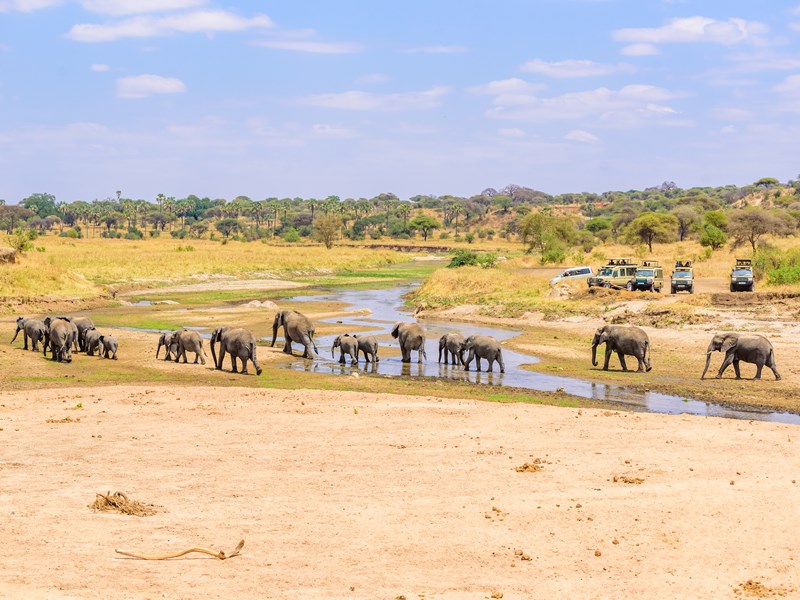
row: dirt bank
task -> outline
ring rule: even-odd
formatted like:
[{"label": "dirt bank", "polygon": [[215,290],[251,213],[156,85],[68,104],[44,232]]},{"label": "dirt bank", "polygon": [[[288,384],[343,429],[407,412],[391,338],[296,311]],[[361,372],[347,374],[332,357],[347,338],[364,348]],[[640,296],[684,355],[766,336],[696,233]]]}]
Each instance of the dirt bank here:
[{"label": "dirt bank", "polygon": [[[794,426],[716,419],[312,390],[270,391],[146,386],[0,394],[0,465],[3,484],[1,529],[7,552],[0,564],[3,597],[98,598],[121,593],[126,597],[412,598],[653,597],[735,598],[755,588],[797,597],[800,582],[795,543],[800,520],[798,429]],[[247,540],[241,556],[224,562],[196,555],[161,563],[122,558],[113,549],[158,554],[199,546],[230,552],[241,538]],[[155,516],[139,517],[91,511],[96,492],[118,491],[157,508]]]}]

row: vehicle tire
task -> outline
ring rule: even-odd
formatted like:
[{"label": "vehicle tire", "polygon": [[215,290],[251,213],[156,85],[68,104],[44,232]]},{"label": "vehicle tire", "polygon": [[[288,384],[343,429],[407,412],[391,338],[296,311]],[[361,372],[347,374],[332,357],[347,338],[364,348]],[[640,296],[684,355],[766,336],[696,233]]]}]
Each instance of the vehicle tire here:
[{"label": "vehicle tire", "polygon": [[676,294],[676,290],[674,286],[672,287],[671,288],[671,294]]},{"label": "vehicle tire", "polygon": [[633,291],[633,283],[629,281],[626,285],[626,290],[629,291]]},{"label": "vehicle tire", "polygon": [[754,283],[752,284],[751,285],[749,289],[750,292],[755,292],[755,288]]},{"label": "vehicle tire", "polygon": [[690,294],[693,294],[694,293],[694,289],[693,286],[694,285],[690,286],[688,290]]},{"label": "vehicle tire", "polygon": [[611,284],[609,282],[605,282],[603,285],[604,288],[609,289],[611,288]]},{"label": "vehicle tire", "polygon": [[735,289],[733,284],[731,284],[730,287],[730,291],[731,293],[735,292]]}]

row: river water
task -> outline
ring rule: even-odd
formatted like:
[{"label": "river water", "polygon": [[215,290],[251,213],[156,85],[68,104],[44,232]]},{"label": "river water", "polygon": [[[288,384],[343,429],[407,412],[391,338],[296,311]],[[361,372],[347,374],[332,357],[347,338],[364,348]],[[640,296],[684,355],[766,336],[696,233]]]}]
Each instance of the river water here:
[{"label": "river water", "polygon": [[[402,363],[399,356],[387,356],[379,351],[380,361],[375,365],[359,362],[358,366],[342,365],[338,362],[338,348],[335,359],[331,358],[330,351],[334,336],[323,336],[316,339],[321,357],[314,360],[296,359],[287,364],[287,368],[312,372],[346,374],[369,372],[390,375],[431,376],[449,379],[466,380],[492,386],[506,386],[542,391],[562,390],[576,396],[609,402],[628,408],[652,412],[675,414],[685,413],[699,415],[800,424],[800,414],[754,409],[734,409],[721,405],[684,397],[534,372],[521,368],[522,365],[539,362],[537,358],[521,354],[504,347],[505,373],[495,372],[476,372],[474,361],[469,372],[458,366],[438,364],[438,340],[444,333],[458,332],[466,337],[470,335],[489,335],[503,341],[518,334],[517,330],[427,319],[419,321],[427,330],[426,346],[427,360],[418,365],[416,352],[412,352],[412,363]],[[396,321],[413,321],[414,317],[405,310],[403,296],[414,286],[400,286],[395,288],[372,290],[333,290],[322,295],[292,297],[293,302],[317,302],[324,301],[341,302],[351,305],[353,311],[366,308],[372,312],[368,317],[358,314],[328,320],[332,322],[372,328],[368,333],[379,337],[381,347],[392,346],[399,349],[399,343],[388,335]],[[591,368],[590,340],[587,339],[585,360],[587,369]],[[486,361],[482,361],[482,368],[486,370]]]}]

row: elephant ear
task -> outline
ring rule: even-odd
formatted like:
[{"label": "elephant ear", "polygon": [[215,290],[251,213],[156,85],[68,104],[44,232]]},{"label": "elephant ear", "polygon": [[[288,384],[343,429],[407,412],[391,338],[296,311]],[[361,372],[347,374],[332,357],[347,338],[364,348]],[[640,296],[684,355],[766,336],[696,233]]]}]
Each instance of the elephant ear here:
[{"label": "elephant ear", "polygon": [[600,335],[598,343],[599,344],[607,343],[608,339],[608,333],[607,331],[603,331]]},{"label": "elephant ear", "polygon": [[396,322],[391,332],[391,336],[396,339],[399,335],[399,328],[401,324],[400,322]]},{"label": "elephant ear", "polygon": [[735,347],[738,343],[738,337],[734,336],[727,336],[721,347],[721,351],[724,355],[730,350]]}]

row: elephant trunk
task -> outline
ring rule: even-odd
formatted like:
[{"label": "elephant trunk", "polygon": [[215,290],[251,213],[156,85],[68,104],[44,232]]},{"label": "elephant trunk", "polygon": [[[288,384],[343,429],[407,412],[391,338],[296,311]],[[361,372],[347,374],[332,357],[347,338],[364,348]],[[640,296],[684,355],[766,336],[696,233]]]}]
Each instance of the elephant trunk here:
[{"label": "elephant trunk", "polygon": [[15,334],[10,343],[13,343],[16,339],[21,329],[20,327],[17,327]]},{"label": "elephant trunk", "polygon": [[711,355],[714,350],[712,346],[709,346],[708,350],[707,351],[707,357],[705,367],[703,372],[701,376],[701,380],[704,379],[706,373],[709,367],[711,356]]},{"label": "elephant trunk", "polygon": [[156,355],[156,358],[158,358],[160,350],[161,347],[164,342],[163,339],[159,339]]},{"label": "elephant trunk", "polygon": [[271,347],[274,347],[276,339],[278,327],[279,325],[279,319],[276,317],[273,323],[273,336],[271,344]]},{"label": "elephant trunk", "polygon": [[595,337],[592,343],[592,365],[596,367],[598,363],[596,357],[597,347],[599,343],[599,336],[595,336]]}]

